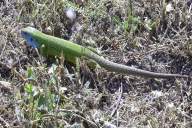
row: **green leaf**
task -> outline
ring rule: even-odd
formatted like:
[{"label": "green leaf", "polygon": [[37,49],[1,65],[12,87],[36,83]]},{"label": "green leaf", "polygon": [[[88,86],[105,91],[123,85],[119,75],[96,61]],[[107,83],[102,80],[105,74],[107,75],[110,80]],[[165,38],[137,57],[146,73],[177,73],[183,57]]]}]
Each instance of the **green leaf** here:
[{"label": "green leaf", "polygon": [[34,100],[34,106],[37,107],[38,103],[38,101],[36,100]]},{"label": "green leaf", "polygon": [[38,75],[35,74],[34,69],[35,68],[29,68],[27,69],[28,77],[29,78],[36,79]]},{"label": "green leaf", "polygon": [[41,112],[38,113],[37,111],[36,115],[37,117],[41,117]]},{"label": "green leaf", "polygon": [[134,34],[135,30],[136,32],[137,26],[132,26],[131,30]]},{"label": "green leaf", "polygon": [[115,15],[115,17],[113,21],[113,24],[116,25],[119,21],[120,20],[118,16]]},{"label": "green leaf", "polygon": [[30,92],[32,92],[32,86],[30,84],[26,83],[25,86],[25,91]]},{"label": "green leaf", "polygon": [[128,28],[128,21],[125,21],[123,24],[123,28],[124,30]]},{"label": "green leaf", "polygon": [[107,117],[103,120],[106,121],[111,117]]},{"label": "green leaf", "polygon": [[31,68],[28,68],[27,71],[28,74],[28,78],[31,78],[32,76],[32,72]]},{"label": "green leaf", "polygon": [[34,99],[32,98],[40,93],[39,92],[37,88],[37,87],[31,85],[27,83],[25,85],[24,91],[25,89],[25,97],[30,99],[30,100]]},{"label": "green leaf", "polygon": [[31,101],[33,99],[34,91],[32,90],[32,86],[30,84],[26,83],[25,86],[25,97],[30,99]]},{"label": "green leaf", "polygon": [[49,102],[47,98],[46,98],[44,94],[41,94],[39,98],[38,107],[39,110],[43,110],[48,111],[49,106],[48,103]]}]

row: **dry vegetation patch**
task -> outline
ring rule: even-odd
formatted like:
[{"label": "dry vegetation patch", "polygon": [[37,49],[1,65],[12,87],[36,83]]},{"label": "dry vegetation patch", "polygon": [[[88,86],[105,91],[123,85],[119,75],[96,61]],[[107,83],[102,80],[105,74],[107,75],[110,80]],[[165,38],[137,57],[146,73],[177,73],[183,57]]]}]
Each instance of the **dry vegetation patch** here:
[{"label": "dry vegetation patch", "polygon": [[137,68],[154,72],[169,73],[191,75],[191,71],[192,63],[191,59],[192,41],[192,2],[188,0],[155,0],[151,1],[147,0],[115,0],[111,1],[107,0],[88,0],[84,1],[78,0],[14,0],[10,1],[6,0],[0,0],[0,98],[0,127],[83,127],[87,128],[98,127],[110,128],[121,127],[165,128],[170,127],[192,127],[191,90],[191,79],[156,79],[144,78],[136,76],[126,75],[109,72],[102,68],[98,69],[92,69],[86,66],[83,60],[80,57],[75,65],[65,61],[64,58],[56,58],[51,56],[45,55],[41,59],[37,49],[31,47],[17,32],[19,30],[28,26],[34,27],[47,34],[56,36],[84,46],[91,46],[104,54],[102,56],[111,61],[129,66],[133,66]]}]

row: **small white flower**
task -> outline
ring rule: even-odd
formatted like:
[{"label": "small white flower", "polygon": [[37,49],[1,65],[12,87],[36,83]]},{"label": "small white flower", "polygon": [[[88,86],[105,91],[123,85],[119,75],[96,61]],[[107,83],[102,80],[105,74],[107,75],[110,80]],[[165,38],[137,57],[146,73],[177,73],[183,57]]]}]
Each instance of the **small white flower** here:
[{"label": "small white flower", "polygon": [[174,10],[171,4],[168,4],[166,7],[166,12],[172,12],[170,11]]},{"label": "small white flower", "polygon": [[72,20],[76,18],[76,14],[74,10],[71,8],[70,8],[66,10],[66,16]]},{"label": "small white flower", "polygon": [[172,109],[175,108],[174,103],[169,103],[168,106],[168,108]]},{"label": "small white flower", "polygon": [[151,94],[153,98],[157,98],[163,96],[163,93],[160,91],[152,91]]}]

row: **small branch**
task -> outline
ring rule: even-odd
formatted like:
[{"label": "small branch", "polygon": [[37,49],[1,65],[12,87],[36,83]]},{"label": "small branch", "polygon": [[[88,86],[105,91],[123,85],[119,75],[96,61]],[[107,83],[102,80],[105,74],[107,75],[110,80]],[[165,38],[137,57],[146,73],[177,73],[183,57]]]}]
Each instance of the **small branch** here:
[{"label": "small branch", "polygon": [[123,90],[122,81],[121,84],[121,91],[118,99],[116,105],[113,109],[111,113],[110,119],[112,116],[113,116],[117,109],[120,103],[121,98],[122,96]]}]

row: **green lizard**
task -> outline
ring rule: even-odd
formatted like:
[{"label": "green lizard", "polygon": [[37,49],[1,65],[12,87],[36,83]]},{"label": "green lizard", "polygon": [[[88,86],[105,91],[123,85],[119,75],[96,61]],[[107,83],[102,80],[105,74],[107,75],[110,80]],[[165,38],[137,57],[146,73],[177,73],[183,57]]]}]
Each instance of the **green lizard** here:
[{"label": "green lizard", "polygon": [[95,68],[95,65],[98,65],[104,68],[109,71],[131,75],[146,77],[155,78],[189,78],[189,76],[185,75],[176,74],[172,74],[156,73],[139,69],[112,62],[104,58],[97,54],[93,51],[89,49],[74,43],[70,42],[66,40],[55,37],[48,35],[45,34],[32,27],[27,27],[21,30],[22,37],[31,45],[31,46],[39,48],[41,51],[41,56],[45,53],[55,56],[60,57],[62,52],[66,60],[70,62],[75,63],[75,58],[83,56],[87,58],[87,65],[90,67]]}]

